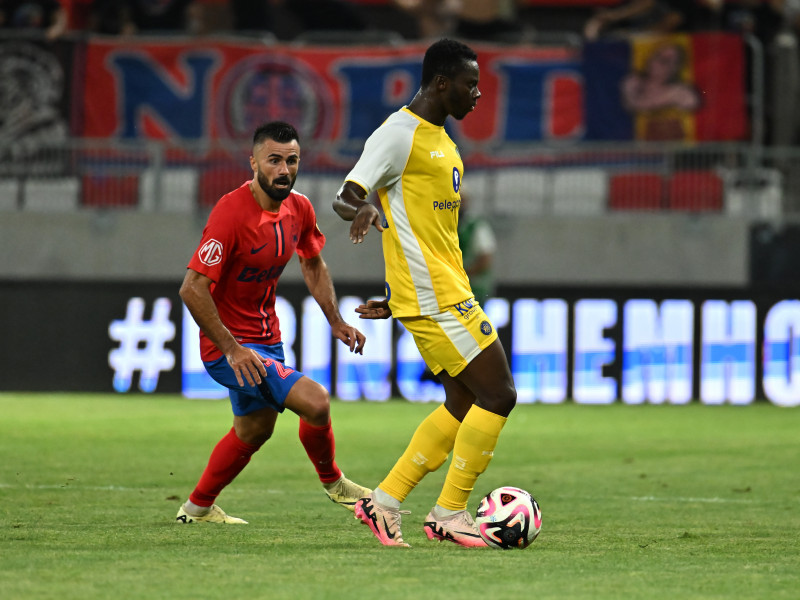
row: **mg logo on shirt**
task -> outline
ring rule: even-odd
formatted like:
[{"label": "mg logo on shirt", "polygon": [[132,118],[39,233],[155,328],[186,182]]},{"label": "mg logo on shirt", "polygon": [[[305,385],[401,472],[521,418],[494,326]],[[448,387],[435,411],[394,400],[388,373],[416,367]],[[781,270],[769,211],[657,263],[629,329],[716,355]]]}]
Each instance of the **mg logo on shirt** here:
[{"label": "mg logo on shirt", "polygon": [[198,256],[201,262],[209,266],[213,266],[221,262],[222,259],[223,247],[221,243],[214,239],[211,239],[201,247],[198,252]]},{"label": "mg logo on shirt", "polygon": [[455,192],[459,192],[461,179],[460,174],[457,167],[453,167],[452,178],[453,188]]}]

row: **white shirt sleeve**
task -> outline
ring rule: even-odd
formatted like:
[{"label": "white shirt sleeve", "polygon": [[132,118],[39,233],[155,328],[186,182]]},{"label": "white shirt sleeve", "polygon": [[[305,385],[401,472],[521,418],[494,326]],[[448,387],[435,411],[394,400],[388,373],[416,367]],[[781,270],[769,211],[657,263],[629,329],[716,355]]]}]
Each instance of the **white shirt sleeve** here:
[{"label": "white shirt sleeve", "polygon": [[367,139],[361,156],[345,180],[355,182],[365,190],[368,194],[374,190],[391,186],[401,178],[411,151],[414,133],[418,121],[402,113],[395,113]]}]

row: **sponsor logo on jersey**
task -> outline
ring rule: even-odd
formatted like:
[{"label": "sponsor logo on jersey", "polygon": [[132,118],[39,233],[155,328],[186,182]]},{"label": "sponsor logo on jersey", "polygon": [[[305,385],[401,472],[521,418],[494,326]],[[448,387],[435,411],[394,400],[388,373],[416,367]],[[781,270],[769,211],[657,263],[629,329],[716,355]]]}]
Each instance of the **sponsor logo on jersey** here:
[{"label": "sponsor logo on jersey", "polygon": [[430,157],[433,158],[441,158],[445,157],[445,154],[439,150],[435,150],[430,152]]},{"label": "sponsor logo on jersey", "polygon": [[472,298],[465,301],[457,304],[453,307],[458,313],[459,317],[465,320],[469,320],[478,307],[478,303]]},{"label": "sponsor logo on jersey", "polygon": [[460,188],[461,180],[461,175],[457,167],[453,167],[452,178],[453,188],[455,192],[459,192]]},{"label": "sponsor logo on jersey", "polygon": [[453,200],[433,200],[433,210],[443,210],[456,211],[459,209],[461,201],[460,198]]},{"label": "sponsor logo on jersey", "polygon": [[284,269],[284,265],[273,265],[266,269],[262,269],[245,266],[237,277],[237,281],[244,282],[254,282],[259,283],[268,280],[277,279]]},{"label": "sponsor logo on jersey", "polygon": [[202,263],[208,266],[213,266],[220,263],[222,259],[223,247],[221,243],[213,238],[204,243],[198,251],[198,257]]}]

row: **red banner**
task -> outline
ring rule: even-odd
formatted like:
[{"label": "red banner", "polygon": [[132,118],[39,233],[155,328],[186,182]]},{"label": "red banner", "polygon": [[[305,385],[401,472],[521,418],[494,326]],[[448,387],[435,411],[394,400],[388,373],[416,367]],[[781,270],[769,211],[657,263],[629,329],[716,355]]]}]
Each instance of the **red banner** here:
[{"label": "red banner", "polygon": [[[304,48],[225,43],[167,43],[91,41],[87,49],[82,135],[93,138],[206,140],[211,139],[247,140],[259,123],[278,118],[294,123],[306,139],[329,142],[340,147],[359,144],[392,112],[409,101],[417,91],[425,46],[413,45],[396,48]],[[568,48],[543,49],[477,46],[481,68],[479,112],[462,122],[451,124],[455,136],[468,143],[551,138],[579,138],[582,132],[581,73],[576,51]]]},{"label": "red banner", "polygon": [[[167,139],[183,143],[235,140],[239,150],[260,123],[277,118],[293,122],[304,141],[315,140],[313,147],[326,154],[325,163],[348,164],[360,151],[365,139],[387,116],[412,99],[418,88],[425,45],[394,47],[303,47],[249,43],[191,41],[179,43],[138,41],[90,41],[87,46],[85,75],[78,81],[83,88],[82,123],[75,131],[86,137],[126,140]],[[477,147],[495,148],[507,143],[528,143],[555,140],[607,140],[642,139],[640,117],[626,108],[621,84],[642,68],[636,56],[648,57],[653,45],[643,38],[632,44],[627,41],[592,44],[581,52],[571,48],[546,48],[475,45],[481,69],[481,98],[476,112],[460,122],[449,120],[448,127],[455,140],[466,150]],[[743,46],[737,35],[682,36],[675,45],[687,59],[682,76],[697,94],[696,100],[673,120],[684,132],[676,139],[717,140],[741,139],[747,132]]]}]

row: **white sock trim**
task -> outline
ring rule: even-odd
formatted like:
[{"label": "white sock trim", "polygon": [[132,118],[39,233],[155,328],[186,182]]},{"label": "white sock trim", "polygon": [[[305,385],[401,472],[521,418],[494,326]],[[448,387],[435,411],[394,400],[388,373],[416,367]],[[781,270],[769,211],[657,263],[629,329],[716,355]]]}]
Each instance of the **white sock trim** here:
[{"label": "white sock trim", "polygon": [[373,492],[373,496],[375,500],[381,504],[390,508],[399,509],[401,502],[378,487]]}]

